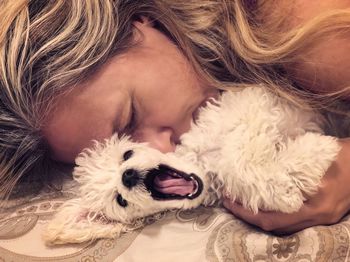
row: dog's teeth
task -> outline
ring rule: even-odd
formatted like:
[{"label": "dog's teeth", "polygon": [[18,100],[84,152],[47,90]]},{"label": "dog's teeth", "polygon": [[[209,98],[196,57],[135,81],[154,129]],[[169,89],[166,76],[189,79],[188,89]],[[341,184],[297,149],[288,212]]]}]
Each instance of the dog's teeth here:
[{"label": "dog's teeth", "polygon": [[191,193],[187,195],[187,197],[191,197],[196,194],[199,188],[198,182],[195,180],[193,176],[190,176],[191,180],[194,182],[195,188],[194,192]]},{"label": "dog's teeth", "polygon": [[175,172],[171,172],[171,174],[170,175],[174,177],[178,177],[176,178],[181,177],[180,175]]}]

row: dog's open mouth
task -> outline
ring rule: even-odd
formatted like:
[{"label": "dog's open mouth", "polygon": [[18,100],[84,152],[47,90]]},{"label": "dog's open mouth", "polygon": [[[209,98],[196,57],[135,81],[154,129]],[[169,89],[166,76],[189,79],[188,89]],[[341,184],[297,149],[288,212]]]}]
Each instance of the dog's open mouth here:
[{"label": "dog's open mouth", "polygon": [[150,192],[152,197],[156,200],[161,200],[186,199],[193,199],[199,196],[203,189],[203,184],[200,178],[194,174],[188,174],[175,169],[165,165],[161,165],[155,169],[149,170],[144,181],[146,188]]}]

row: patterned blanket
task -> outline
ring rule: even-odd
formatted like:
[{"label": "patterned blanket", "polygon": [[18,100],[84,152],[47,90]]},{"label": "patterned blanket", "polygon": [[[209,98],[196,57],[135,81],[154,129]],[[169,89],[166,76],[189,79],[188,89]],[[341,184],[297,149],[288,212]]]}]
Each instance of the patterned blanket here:
[{"label": "patterned blanket", "polygon": [[292,235],[280,237],[269,234],[251,226],[239,220],[222,208],[206,208],[202,207],[189,211],[171,211],[159,214],[147,220],[147,226],[134,232],[125,234],[120,239],[102,239],[91,243],[50,247],[45,246],[40,235],[46,224],[64,201],[73,196],[72,188],[68,186],[59,191],[45,189],[39,195],[22,197],[8,202],[5,212],[0,214],[0,261],[10,262],[49,261],[60,261],[64,262],[73,261],[143,261],[173,262],[200,261],[316,261],[349,261],[350,241],[350,217],[346,217],[338,224],[331,226],[319,226],[307,229]]}]

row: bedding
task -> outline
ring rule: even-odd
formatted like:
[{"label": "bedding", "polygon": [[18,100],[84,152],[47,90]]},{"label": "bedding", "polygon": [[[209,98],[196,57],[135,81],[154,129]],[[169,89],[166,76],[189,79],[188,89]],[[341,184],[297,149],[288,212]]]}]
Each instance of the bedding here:
[{"label": "bedding", "polygon": [[312,227],[291,235],[280,237],[264,232],[241,221],[221,208],[206,208],[202,207],[189,211],[169,211],[146,219],[147,226],[139,230],[125,234],[120,239],[103,239],[88,243],[76,245],[68,245],[48,247],[43,242],[40,235],[45,226],[63,202],[73,196],[73,182],[68,179],[60,191],[45,188],[37,195],[26,194],[22,190],[23,197],[18,197],[7,202],[5,211],[0,214],[0,262],[57,261],[87,261],[151,261],[166,262],[209,261],[216,262],[225,261],[349,261],[350,245],[350,216],[345,217],[340,223],[330,226],[320,226]]}]

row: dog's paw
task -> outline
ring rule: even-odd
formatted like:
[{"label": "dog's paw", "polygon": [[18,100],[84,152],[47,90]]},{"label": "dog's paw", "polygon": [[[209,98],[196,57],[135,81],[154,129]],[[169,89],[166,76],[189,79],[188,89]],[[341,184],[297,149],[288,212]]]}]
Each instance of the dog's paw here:
[{"label": "dog's paw", "polygon": [[272,205],[275,207],[275,211],[279,211],[285,213],[291,213],[295,212],[299,210],[303,204],[304,198],[301,191],[300,190],[295,184],[291,184],[285,188],[279,188],[276,193],[273,199],[274,204]]},{"label": "dog's paw", "polygon": [[314,133],[306,133],[305,135],[298,137],[294,140],[290,140],[288,144],[287,150],[285,150],[279,154],[279,162],[283,164],[289,175],[294,181],[294,182],[305,195],[311,195],[317,192],[320,181],[336,157],[340,149],[340,146],[336,138]]},{"label": "dog's paw", "polygon": [[280,171],[278,176],[274,176],[267,180],[255,181],[255,183],[247,184],[243,186],[233,188],[225,187],[225,192],[232,198],[240,202],[244,208],[251,210],[255,214],[259,212],[259,210],[266,211],[277,211],[287,213],[292,213],[298,211],[301,207],[303,205],[304,197],[302,192],[294,182],[292,178]]}]

